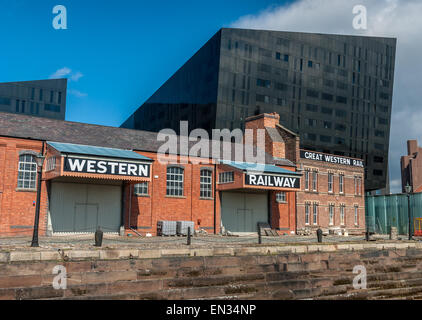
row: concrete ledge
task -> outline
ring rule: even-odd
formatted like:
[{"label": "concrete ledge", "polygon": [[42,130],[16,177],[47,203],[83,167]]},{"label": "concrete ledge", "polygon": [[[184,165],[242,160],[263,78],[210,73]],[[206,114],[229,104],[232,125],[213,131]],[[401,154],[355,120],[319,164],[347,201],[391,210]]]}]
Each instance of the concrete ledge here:
[{"label": "concrete ledge", "polygon": [[96,258],[100,258],[100,251],[94,250],[70,250],[66,252],[69,254],[67,254],[70,259],[79,259]]},{"label": "concrete ledge", "polygon": [[[412,242],[398,242],[394,243],[351,243],[347,244],[341,243],[334,244],[330,243],[324,244],[305,244],[281,246],[263,245],[261,246],[255,245],[248,247],[192,248],[144,249],[102,249],[80,250],[74,249],[64,251],[70,260],[88,260],[92,259],[107,260],[115,260],[132,258],[137,259],[153,259],[165,257],[189,257],[228,256],[269,255],[294,253],[299,254],[322,252],[349,251],[374,250],[383,250],[406,249],[411,248],[422,249],[422,243]],[[47,251],[31,251],[22,251],[0,252],[0,263],[28,261],[62,261],[60,253],[55,250]]]},{"label": "concrete ledge", "polygon": [[124,249],[120,250],[100,250],[99,253],[99,258],[105,260],[109,260],[127,258],[133,257],[138,258],[139,256],[139,250],[133,249]]},{"label": "concrete ledge", "polygon": [[150,249],[152,250],[139,250],[138,257],[142,259],[156,258],[160,258],[161,256],[161,252],[160,250],[156,250]]},{"label": "concrete ledge", "polygon": [[41,252],[40,253],[40,260],[43,261],[54,261],[61,260],[62,258],[58,251],[43,251]]},{"label": "concrete ledge", "polygon": [[8,262],[9,260],[9,255],[11,254],[4,252],[0,252],[0,262]]},{"label": "concrete ledge", "polygon": [[41,259],[41,253],[39,252],[28,252],[12,251],[14,252],[10,252],[9,259],[10,262],[19,261],[40,261]]}]

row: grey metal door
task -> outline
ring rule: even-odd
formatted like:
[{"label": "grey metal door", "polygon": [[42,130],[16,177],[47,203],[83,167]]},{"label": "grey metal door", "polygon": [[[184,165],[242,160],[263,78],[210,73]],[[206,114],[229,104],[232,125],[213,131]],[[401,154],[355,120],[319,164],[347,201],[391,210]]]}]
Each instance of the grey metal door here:
[{"label": "grey metal door", "polygon": [[226,230],[234,232],[257,232],[257,222],[268,222],[268,210],[267,193],[251,193],[229,192],[222,192],[221,207],[221,217],[222,223]]},{"label": "grey metal door", "polygon": [[53,182],[52,187],[50,201],[50,210],[53,232],[59,233],[72,232],[78,233],[89,232],[94,232],[99,225],[104,232],[118,232],[121,224],[121,187],[119,186]]}]

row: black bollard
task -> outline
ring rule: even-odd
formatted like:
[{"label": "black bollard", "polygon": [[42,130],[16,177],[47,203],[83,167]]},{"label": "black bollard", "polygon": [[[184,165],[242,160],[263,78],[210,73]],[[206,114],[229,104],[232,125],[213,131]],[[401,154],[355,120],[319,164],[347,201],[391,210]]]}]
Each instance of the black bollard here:
[{"label": "black bollard", "polygon": [[187,241],[187,245],[191,245],[191,229],[192,228],[188,227]]},{"label": "black bollard", "polygon": [[103,231],[101,229],[99,225],[95,233],[95,246],[100,247],[102,246],[103,235]]},{"label": "black bollard", "polygon": [[317,238],[319,243],[323,242],[322,241],[322,230],[319,228],[316,232],[317,234]]},{"label": "black bollard", "polygon": [[260,229],[258,231],[258,244],[262,244],[262,237]]},{"label": "black bollard", "polygon": [[366,241],[369,241],[370,240],[369,231],[366,231],[365,233],[365,237]]}]

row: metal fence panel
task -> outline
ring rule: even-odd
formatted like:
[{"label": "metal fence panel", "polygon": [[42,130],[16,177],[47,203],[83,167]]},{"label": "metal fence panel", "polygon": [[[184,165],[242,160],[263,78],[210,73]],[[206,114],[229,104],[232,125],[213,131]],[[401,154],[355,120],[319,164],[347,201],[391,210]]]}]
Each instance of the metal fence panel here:
[{"label": "metal fence panel", "polygon": [[408,234],[409,226],[409,221],[408,200],[410,202],[411,227],[413,231],[413,218],[422,218],[422,193],[417,193],[415,194],[410,194],[408,199],[408,194],[397,194],[378,196],[380,195],[372,196],[366,196],[365,200],[367,228],[371,232],[382,234],[388,234],[392,226],[397,228],[399,234]]}]

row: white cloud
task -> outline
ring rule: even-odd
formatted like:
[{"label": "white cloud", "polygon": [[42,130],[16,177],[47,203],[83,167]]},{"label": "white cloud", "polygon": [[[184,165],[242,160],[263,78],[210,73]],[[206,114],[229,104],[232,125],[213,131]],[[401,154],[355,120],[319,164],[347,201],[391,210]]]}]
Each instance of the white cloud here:
[{"label": "white cloud", "polygon": [[80,71],[74,72],[73,73],[71,69],[67,67],[63,67],[63,68],[57,70],[52,74],[50,75],[49,79],[65,78],[65,77],[69,79],[69,81],[77,82],[83,75]]},{"label": "white cloud", "polygon": [[62,68],[57,70],[48,78],[52,79],[61,78],[68,76],[71,72],[71,69],[67,68],[68,67],[64,67]]},{"label": "white cloud", "polygon": [[[359,35],[397,37],[396,65],[393,104],[390,146],[390,175],[392,192],[400,192],[400,185],[396,182],[400,180],[400,156],[406,154],[406,139],[418,139],[422,146],[422,109],[419,104],[422,99],[420,87],[422,80],[422,65],[420,56],[422,51],[422,18],[422,0],[335,0],[299,0],[289,5],[285,6],[272,7],[257,14],[242,17],[233,23],[231,27],[288,31]],[[353,30],[352,22],[354,17],[352,10],[355,5],[363,5],[367,8],[368,20],[368,30]]]},{"label": "white cloud", "polygon": [[85,97],[89,94],[85,93],[84,93],[74,89],[68,89],[67,92],[69,94],[75,96],[79,98]]}]

